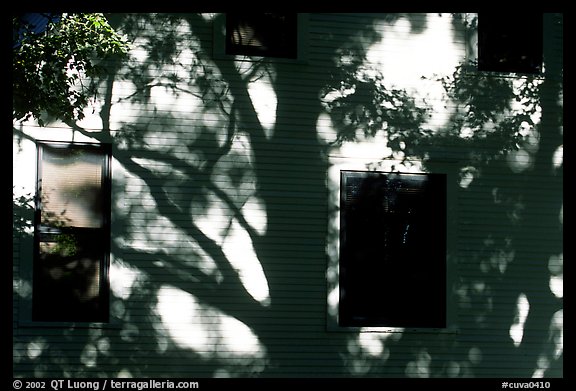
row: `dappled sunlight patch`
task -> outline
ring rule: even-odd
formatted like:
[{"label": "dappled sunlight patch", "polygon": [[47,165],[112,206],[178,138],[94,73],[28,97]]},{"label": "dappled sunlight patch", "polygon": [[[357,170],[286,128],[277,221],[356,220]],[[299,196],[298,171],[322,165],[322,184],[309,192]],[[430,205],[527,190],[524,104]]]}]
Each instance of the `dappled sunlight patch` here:
[{"label": "dappled sunlight patch", "polygon": [[134,119],[134,115],[133,111],[139,106],[145,106],[141,103],[138,104],[128,101],[127,97],[134,95],[137,91],[136,85],[126,80],[116,80],[114,84],[114,91],[118,94],[117,101],[112,103],[109,116],[111,129],[121,129],[125,123],[131,123]]},{"label": "dappled sunlight patch", "polygon": [[247,292],[256,300],[265,306],[270,306],[270,299],[268,282],[259,259],[253,246],[252,241],[247,231],[235,220],[233,220],[227,234],[222,243],[222,249],[226,255],[232,266],[238,273],[241,281]]},{"label": "dappled sunlight patch", "polygon": [[465,166],[467,167],[462,167],[460,170],[460,177],[459,186],[462,188],[468,188],[469,186],[478,174],[478,170],[475,167],[471,166]]},{"label": "dappled sunlight patch", "polygon": [[403,151],[393,151],[392,154],[392,158],[397,160],[401,160],[405,158],[406,157],[406,153]]},{"label": "dappled sunlight patch", "polygon": [[556,255],[551,255],[548,261],[548,269],[550,273],[549,287],[551,292],[558,298],[563,298],[563,253]]},{"label": "dappled sunlight patch", "polygon": [[450,361],[447,365],[447,367],[446,372],[448,377],[452,378],[456,378],[460,376],[461,371],[461,367],[462,367],[460,363],[454,361]]},{"label": "dappled sunlight patch", "polygon": [[131,323],[125,323],[122,328],[120,332],[120,336],[123,341],[128,342],[134,342],[140,334],[140,330],[139,329],[135,324]]},{"label": "dappled sunlight patch", "polygon": [[[379,161],[375,162],[371,162],[366,165],[365,169],[369,171],[399,172],[404,173],[412,173],[419,174],[426,173],[425,164],[422,160],[418,159],[403,158],[402,160],[386,159]],[[392,154],[392,156],[398,156],[396,155]]]},{"label": "dappled sunlight patch", "polygon": [[485,262],[481,263],[481,269],[486,272],[490,270],[495,269],[501,273],[501,274],[505,274],[508,266],[515,258],[515,251],[508,242],[506,247],[495,250],[490,257],[488,262],[486,264]]},{"label": "dappled sunlight patch", "polygon": [[416,359],[408,363],[406,367],[405,372],[407,377],[416,378],[429,378],[431,375],[431,371],[430,366],[432,359],[429,353],[425,349],[421,349],[418,353]]},{"label": "dappled sunlight patch", "polygon": [[556,311],[551,320],[549,330],[549,340],[554,343],[554,353],[553,357],[558,360],[563,353],[563,309]]},{"label": "dappled sunlight patch", "polygon": [[[513,173],[521,173],[532,168],[534,164],[534,156],[538,151],[540,144],[540,134],[535,125],[539,123],[541,119],[541,108],[538,104],[538,102],[523,91],[524,88],[530,88],[531,82],[535,87],[541,82],[537,81],[528,81],[523,79],[519,79],[512,82],[516,95],[516,99],[511,101],[511,109],[520,113],[525,113],[529,120],[525,120],[521,122],[515,132],[519,139],[514,148],[508,153],[507,158],[508,165]],[[528,97],[523,96],[528,95]]]},{"label": "dappled sunlight patch", "polygon": [[206,21],[211,21],[215,20],[218,15],[221,15],[218,13],[201,13],[200,16]]},{"label": "dappled sunlight patch", "polygon": [[[261,348],[260,343],[257,337],[249,327],[237,319],[229,316],[221,316],[220,319],[219,329],[221,336],[221,343],[225,352],[227,352],[233,356],[242,356],[245,354],[249,354],[257,353]],[[224,353],[220,350],[220,354]]]},{"label": "dappled sunlight patch", "polygon": [[247,174],[250,173],[246,178],[246,182],[249,183],[255,181],[251,168],[253,165],[255,160],[252,145],[249,134],[245,132],[239,132],[235,133],[232,141],[231,150],[229,154],[231,158],[230,162],[232,167],[236,169],[240,167],[245,170]]},{"label": "dappled sunlight patch", "polygon": [[478,327],[482,327],[487,324],[490,320],[494,310],[494,303],[493,292],[489,284],[481,280],[475,280],[468,282],[464,282],[455,288],[454,292],[458,299],[458,304],[461,309],[475,309],[473,316],[473,318]]},{"label": "dappled sunlight patch", "polygon": [[387,342],[392,341],[398,341],[402,336],[403,329],[398,327],[395,331],[385,332],[377,332],[366,326],[359,331],[354,338],[350,338],[347,343],[347,355],[345,360],[350,373],[354,375],[363,375],[369,372],[374,365],[379,366],[383,365],[389,358],[391,353],[390,348],[386,346]]},{"label": "dappled sunlight patch", "polygon": [[147,62],[148,58],[148,50],[146,50],[147,38],[142,36],[136,36],[131,44],[130,57],[131,55],[131,62],[135,65]]},{"label": "dappled sunlight patch", "polygon": [[470,363],[476,365],[478,365],[482,360],[482,352],[480,348],[476,347],[472,347],[468,350],[468,354],[467,357]]},{"label": "dappled sunlight patch", "polygon": [[[163,139],[174,146],[174,138],[165,133],[180,134],[180,137],[192,137],[199,132],[173,132],[169,130],[189,126],[205,126],[210,129],[216,121],[227,121],[226,112],[229,108],[227,87],[216,67],[204,67],[199,56],[202,40],[192,31],[188,22],[183,18],[179,20],[166,15],[160,15],[156,18],[142,18],[139,22],[156,33],[134,37],[129,60],[124,63],[124,68],[118,71],[120,76],[114,82],[113,96],[111,98],[111,129],[122,129],[126,123],[141,132],[141,142],[156,142]],[[149,133],[148,129],[164,133]],[[203,116],[208,113],[208,117]]]},{"label": "dappled sunlight patch", "polygon": [[32,296],[32,286],[31,282],[28,281],[23,279],[17,278],[19,279],[13,279],[13,291],[18,294],[19,297],[24,298],[31,298]]},{"label": "dappled sunlight patch", "polygon": [[[270,304],[269,287],[253,243],[252,235],[265,235],[267,228],[267,222],[266,206],[262,200],[255,195],[255,183],[256,179],[250,165],[252,154],[246,135],[237,133],[232,141],[228,159],[221,159],[214,168],[211,180],[215,187],[202,193],[202,202],[192,202],[191,207],[191,218],[202,233],[219,245],[226,256],[227,260],[238,273],[239,277],[247,292],[256,300],[266,306]],[[207,257],[202,256],[201,249],[196,249],[197,262],[207,263]],[[211,274],[218,274],[217,265],[211,262],[216,269],[210,269]],[[208,268],[209,264],[202,267]]]},{"label": "dappled sunlight patch", "polygon": [[533,154],[537,153],[539,148],[540,140],[540,135],[538,131],[532,126],[525,121],[523,121],[520,126],[520,130],[519,128],[518,133],[521,137],[522,135],[521,147],[525,149],[528,153]]},{"label": "dappled sunlight patch", "polygon": [[175,227],[169,218],[157,213],[155,214],[151,213],[144,220],[147,224],[133,227],[129,241],[131,246],[140,250],[153,252],[162,247],[169,253],[170,242],[175,242],[179,236],[184,235],[177,227]]},{"label": "dappled sunlight patch", "polygon": [[137,269],[119,260],[115,260],[110,266],[110,288],[115,297],[124,300],[130,296],[135,282],[142,273]]},{"label": "dappled sunlight patch", "polygon": [[477,280],[467,283],[463,283],[459,286],[455,288],[454,292],[458,297],[459,307],[468,309],[475,308],[476,310],[473,315],[475,322],[480,326],[484,325],[490,321],[490,317],[494,310],[494,302],[492,289],[490,287],[485,281]]},{"label": "dappled sunlight patch", "polygon": [[[328,294],[328,311],[329,315],[335,318],[338,316],[338,310],[340,291],[338,282],[338,277],[337,276],[329,278],[329,282],[335,285],[330,290]],[[330,268],[328,272],[330,274],[335,274],[334,268]]]},{"label": "dappled sunlight patch", "polygon": [[110,306],[110,315],[118,319],[123,319],[126,313],[126,308],[125,304],[123,300],[112,300]]},{"label": "dappled sunlight patch", "polygon": [[[202,132],[189,132],[191,133],[199,134],[203,132],[211,138],[219,148],[224,148],[228,142],[231,135],[226,132],[220,131],[218,124],[226,124],[230,119],[230,115],[226,112],[222,110],[217,110],[208,105],[208,107],[203,107],[201,112]],[[189,153],[196,155],[196,158],[192,160],[198,166],[205,164],[210,158],[206,156],[208,149],[200,143],[198,147],[194,146],[194,148],[187,148],[188,150],[181,158],[186,159],[190,161],[186,155]]]},{"label": "dappled sunlight patch", "polygon": [[561,146],[558,146],[553,155],[552,159],[553,167],[556,169],[560,168],[563,164],[563,145],[559,145]]},{"label": "dappled sunlight patch", "polygon": [[404,152],[400,151],[393,151],[388,145],[388,138],[385,132],[379,132],[373,136],[366,136],[363,132],[359,130],[355,138],[354,142],[349,142],[345,143],[337,150],[331,151],[331,156],[335,156],[351,157],[356,156],[365,159],[370,159],[374,160],[379,159],[384,159],[393,156],[398,161],[404,157]]},{"label": "dappled sunlight patch", "polygon": [[162,327],[163,326],[157,326],[159,325],[155,322],[153,326],[156,330],[160,330],[161,331],[156,334],[156,349],[154,350],[160,354],[165,354],[168,350],[171,344],[171,339],[169,335],[166,335]]},{"label": "dappled sunlight patch", "polygon": [[472,305],[471,296],[469,292],[469,288],[468,284],[462,283],[459,286],[455,287],[454,292],[458,299],[458,303],[461,308],[465,309],[469,309]]},{"label": "dappled sunlight patch", "polygon": [[170,337],[178,347],[192,350],[203,358],[210,358],[231,359],[235,357],[246,361],[241,361],[246,365],[252,365],[261,364],[266,357],[266,350],[252,330],[245,324],[239,320],[223,313],[217,308],[200,303],[192,294],[172,286],[164,285],[158,291],[155,311],[159,316],[163,332]]},{"label": "dappled sunlight patch", "polygon": [[548,334],[548,338],[543,350],[540,354],[537,363],[537,367],[532,376],[534,378],[541,378],[546,376],[546,372],[555,360],[561,360],[563,352],[563,311],[562,309],[555,312],[550,322]]},{"label": "dappled sunlight patch", "polygon": [[101,337],[96,343],[97,348],[99,353],[104,355],[108,355],[110,353],[110,349],[111,345],[110,340],[108,337]]},{"label": "dappled sunlight patch", "polygon": [[234,377],[234,373],[229,370],[225,368],[219,368],[214,372],[213,377],[216,378],[230,378]]},{"label": "dappled sunlight patch", "polygon": [[[215,319],[210,319],[209,314],[205,314],[204,311],[194,297],[186,292],[171,286],[164,286],[158,290],[158,298],[156,310],[167,333],[179,347],[192,349],[202,355],[208,355],[213,348],[210,343],[210,323],[214,323]],[[210,320],[208,324],[201,321]]]},{"label": "dappled sunlight patch", "polygon": [[491,314],[494,308],[493,297],[492,291],[489,286],[483,281],[476,281],[471,284],[471,295],[474,297],[474,301],[478,303],[476,305],[479,310],[474,316],[475,320],[479,325],[484,324],[489,321],[489,314]]},{"label": "dappled sunlight patch", "polygon": [[[431,13],[426,15],[426,30],[418,34],[414,34],[411,29],[409,19],[401,17],[393,21],[383,21],[377,28],[383,30],[382,39],[371,46],[367,54],[368,61],[372,64],[377,64],[382,73],[385,77],[385,81],[392,81],[395,87],[407,89],[416,98],[429,104],[431,108],[428,124],[435,129],[440,129],[446,125],[449,119],[446,115],[445,100],[445,92],[440,83],[434,82],[433,77],[427,79],[427,76],[452,74],[455,66],[463,60],[465,54],[459,44],[443,45],[441,52],[436,42],[453,42],[452,36],[453,32],[452,19],[449,14],[437,14]],[[422,67],[425,62],[426,66]]]},{"label": "dappled sunlight patch", "polygon": [[529,302],[525,294],[521,293],[517,299],[516,308],[516,312],[515,316],[514,321],[509,330],[509,334],[515,346],[517,347],[521,344],[523,336],[524,330],[524,326],[529,312],[530,306]]},{"label": "dappled sunlight patch", "polygon": [[277,98],[276,93],[273,87],[273,82],[272,78],[268,72],[261,71],[248,82],[248,92],[253,105],[259,120],[260,124],[264,130],[267,138],[270,139],[273,135],[272,133],[276,122],[277,102]]},{"label": "dappled sunlight patch", "polygon": [[473,377],[473,372],[470,363],[466,361],[462,362],[450,361],[447,365],[446,369],[446,373],[449,378],[468,378]]},{"label": "dappled sunlight patch", "polygon": [[[127,235],[121,237],[116,235],[113,239],[118,246],[122,248],[128,247],[133,248],[142,253],[158,254],[158,259],[154,260],[153,264],[158,267],[167,269],[186,278],[190,278],[190,272],[183,268],[177,268],[170,262],[163,262],[163,255],[174,258],[176,264],[184,264],[192,267],[204,274],[219,278],[219,272],[214,260],[208,255],[200,243],[187,232],[187,228],[178,224],[180,219],[158,213],[158,206],[156,201],[147,185],[137,178],[128,175],[125,186],[129,196],[117,202],[117,217],[125,219]],[[220,231],[212,232],[217,226],[211,220],[220,214],[224,220],[224,215],[216,196],[209,192],[207,196],[208,203],[214,198],[214,205],[207,212],[199,202],[192,205],[192,218],[209,237],[213,235],[217,237]],[[119,269],[118,278],[112,277],[111,287],[115,295],[120,297],[129,293],[129,288],[121,286],[130,280],[132,285],[137,273],[136,269],[130,268],[125,261],[117,264],[115,260],[111,266]],[[201,214],[196,220],[195,212]],[[135,223],[143,220],[145,224]],[[127,280],[122,276],[127,273]],[[209,211],[213,216],[206,215]],[[178,199],[178,194],[172,195]]]},{"label": "dappled sunlight patch", "polygon": [[95,345],[91,343],[87,343],[82,351],[80,355],[80,360],[85,366],[90,367],[95,367],[97,363],[98,354],[98,350]]},{"label": "dappled sunlight patch", "polygon": [[130,370],[126,368],[121,368],[117,373],[115,377],[118,378],[132,378],[134,377],[130,371]]},{"label": "dappled sunlight patch", "polygon": [[543,355],[542,355],[538,358],[537,363],[537,367],[533,373],[531,378],[543,378],[545,375],[546,370],[550,367],[551,362],[549,358]]},{"label": "dappled sunlight patch", "polygon": [[372,367],[372,363],[365,360],[352,360],[348,365],[347,367],[351,373],[352,374],[357,376],[361,376],[366,374],[370,371]]},{"label": "dappled sunlight patch", "polygon": [[370,356],[377,357],[381,357],[385,361],[388,357],[390,353],[388,348],[387,350],[384,345],[385,340],[392,334],[368,333],[360,333],[357,340],[358,344],[362,351]]},{"label": "dappled sunlight patch", "polygon": [[536,124],[540,122],[542,114],[542,108],[539,104],[538,99],[535,99],[533,94],[543,82],[543,78],[518,77],[512,79],[512,87],[516,95],[516,98],[510,102],[511,110],[521,112],[525,112],[529,114],[530,121],[534,124]]},{"label": "dappled sunlight patch", "polygon": [[48,345],[46,341],[42,338],[36,338],[31,341],[28,344],[26,350],[28,359],[36,359],[42,355],[44,351],[48,348]]},{"label": "dappled sunlight patch", "polygon": [[245,202],[242,208],[242,213],[244,217],[250,226],[260,235],[265,235],[267,230],[267,220],[266,207],[264,201],[260,198],[254,195]]},{"label": "dappled sunlight patch", "polygon": [[530,153],[525,149],[517,149],[519,150],[514,150],[509,153],[508,158],[508,165],[513,172],[517,174],[525,171],[532,167],[533,163],[533,159]]},{"label": "dappled sunlight patch", "polygon": [[323,111],[318,115],[316,122],[316,133],[318,138],[321,143],[329,145],[335,143],[338,138],[338,133],[330,115],[327,112]]},{"label": "dappled sunlight patch", "polygon": [[199,229],[208,237],[216,242],[220,242],[225,233],[227,226],[226,222],[228,221],[230,212],[227,207],[218,196],[210,192],[205,195],[204,203],[200,204],[192,203],[191,208],[192,215],[191,218]]},{"label": "dappled sunlight patch", "polygon": [[462,126],[460,130],[459,131],[459,137],[465,139],[469,139],[473,138],[475,134],[473,129],[468,126]]}]

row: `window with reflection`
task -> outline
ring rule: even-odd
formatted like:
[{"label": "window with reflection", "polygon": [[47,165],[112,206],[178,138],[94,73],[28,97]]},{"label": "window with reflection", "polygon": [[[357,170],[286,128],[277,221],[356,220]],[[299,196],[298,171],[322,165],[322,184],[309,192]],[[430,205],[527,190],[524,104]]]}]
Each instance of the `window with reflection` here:
[{"label": "window with reflection", "polygon": [[446,327],[446,174],[420,174],[348,171],[341,171],[340,226],[340,266],[339,279],[340,293],[338,322],[340,326],[440,328]]},{"label": "window with reflection", "polygon": [[538,74],[542,72],[543,56],[543,13],[480,12],[478,16],[478,70],[485,71],[513,73]]},{"label": "window with reflection", "polygon": [[226,54],[284,58],[295,59],[297,56],[297,13],[289,13],[285,14],[275,13],[226,13]]},{"label": "window with reflection", "polygon": [[32,321],[91,322],[108,322],[108,274],[110,227],[110,166],[111,150],[109,145],[70,143],[38,143],[38,155],[35,227],[35,253],[33,276]]}]

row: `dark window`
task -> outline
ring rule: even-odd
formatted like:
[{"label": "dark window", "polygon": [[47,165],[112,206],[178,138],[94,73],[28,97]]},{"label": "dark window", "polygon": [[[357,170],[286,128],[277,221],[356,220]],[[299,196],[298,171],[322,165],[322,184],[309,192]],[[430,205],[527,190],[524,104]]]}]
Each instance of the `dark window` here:
[{"label": "dark window", "polygon": [[339,326],[433,327],[438,328],[446,326],[446,180],[444,174],[411,174],[341,171],[340,289],[339,314]]},{"label": "dark window", "polygon": [[228,13],[226,16],[226,54],[235,55],[261,56],[270,57],[288,58],[295,59],[297,56],[297,14],[259,13]]},{"label": "dark window", "polygon": [[522,73],[534,74],[542,72],[543,52],[543,15],[538,13],[530,14],[514,14],[495,12],[497,13],[478,13],[478,69],[482,71],[488,71],[512,73]]},{"label": "dark window", "polygon": [[40,143],[38,149],[38,171],[35,228],[35,253],[33,278],[32,321],[59,321],[108,322],[108,270],[110,226],[110,147],[101,145],[58,143]]}]

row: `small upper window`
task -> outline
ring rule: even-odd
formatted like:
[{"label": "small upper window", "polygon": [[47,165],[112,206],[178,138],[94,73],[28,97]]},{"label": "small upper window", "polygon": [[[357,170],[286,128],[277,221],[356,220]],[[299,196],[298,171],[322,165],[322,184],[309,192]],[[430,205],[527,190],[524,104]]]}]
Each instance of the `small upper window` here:
[{"label": "small upper window", "polygon": [[284,58],[296,59],[297,55],[297,13],[288,14],[270,13],[228,13],[226,16],[226,54]]},{"label": "small upper window", "polygon": [[512,14],[496,12],[497,13],[478,13],[478,70],[483,71],[536,74],[542,72],[543,52],[543,14]]}]

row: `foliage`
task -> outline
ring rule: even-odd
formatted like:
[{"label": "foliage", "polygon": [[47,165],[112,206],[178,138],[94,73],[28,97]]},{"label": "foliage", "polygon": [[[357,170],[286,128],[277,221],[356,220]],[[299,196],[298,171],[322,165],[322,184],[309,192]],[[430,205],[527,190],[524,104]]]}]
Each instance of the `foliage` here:
[{"label": "foliage", "polygon": [[338,128],[338,136],[336,144],[348,141],[355,141],[359,130],[366,136],[374,136],[378,131],[383,130],[387,132],[389,140],[389,146],[395,149],[400,149],[399,144],[414,135],[428,134],[427,130],[422,128],[426,117],[426,108],[418,107],[414,99],[405,90],[387,87],[383,76],[379,70],[365,67],[362,63],[351,62],[339,64],[337,73],[331,83],[325,86],[321,94],[324,106]]},{"label": "foliage", "polygon": [[478,66],[474,63],[458,66],[452,76],[439,79],[449,97],[460,104],[457,113],[451,122],[452,126],[451,133],[457,136],[461,136],[461,131],[466,128],[473,133],[475,138],[496,138],[504,151],[518,149],[518,144],[523,138],[521,129],[535,126],[534,117],[537,113],[539,105],[539,80],[534,77],[517,78],[514,83],[511,79],[490,74],[470,75],[466,72],[467,67],[474,69]]},{"label": "foliage", "polygon": [[41,32],[34,31],[35,26],[26,22],[22,16],[13,16],[13,106],[13,120],[26,120],[33,117],[44,127],[44,122],[41,117],[46,114],[66,121],[83,119],[83,110],[96,93],[96,86],[85,80],[106,73],[105,61],[114,56],[124,56],[128,51],[128,44],[110,25],[102,13],[87,13],[85,14],[62,14],[60,18],[49,20],[45,30]]},{"label": "foliage", "polygon": [[57,237],[56,242],[56,246],[51,249],[50,253],[54,254],[58,254],[59,256],[66,257],[70,257],[75,256],[77,252],[78,244],[74,236],[70,234],[62,234]]},{"label": "foliage", "polygon": [[31,193],[17,195],[15,187],[13,187],[13,231],[19,235],[24,235],[33,228],[33,222],[32,224],[34,209],[33,204],[34,198]]}]

